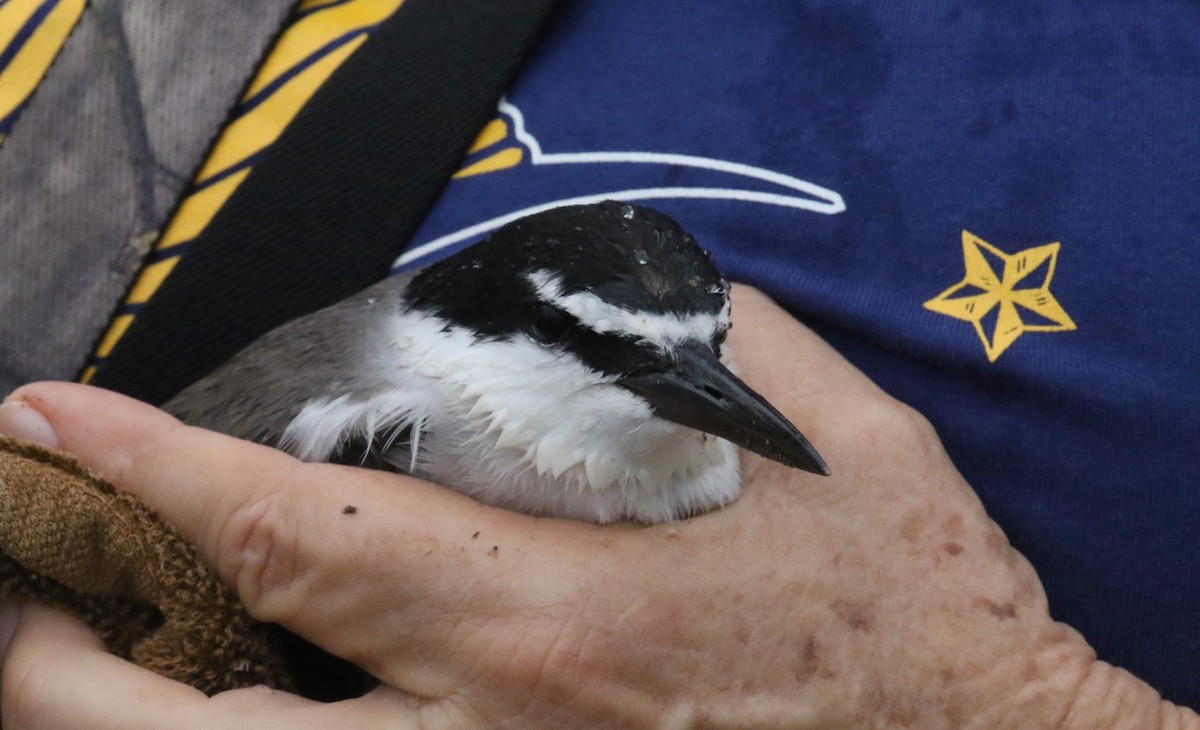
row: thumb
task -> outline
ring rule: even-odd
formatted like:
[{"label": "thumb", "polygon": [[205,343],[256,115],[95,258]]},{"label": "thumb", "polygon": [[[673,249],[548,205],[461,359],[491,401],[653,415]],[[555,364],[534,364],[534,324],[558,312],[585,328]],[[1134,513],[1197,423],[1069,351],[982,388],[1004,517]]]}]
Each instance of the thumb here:
[{"label": "thumb", "polygon": [[[456,639],[455,624],[448,616],[463,617],[465,593],[475,609],[485,612],[499,606],[548,600],[572,583],[547,563],[556,554],[551,534],[589,532],[589,526],[543,521],[493,508],[424,481],[381,472],[323,464],[305,464],[281,452],[185,425],[151,406],[98,388],[66,383],[40,383],[22,387],[8,398],[0,427],[50,437],[86,467],[144,501],[191,540],[224,581],[235,588],[248,612],[259,620],[278,623],[404,690],[430,698],[454,693],[472,669],[466,657],[445,650]],[[507,558],[500,567],[488,548],[499,544]]]},{"label": "thumb", "polygon": [[414,698],[384,686],[362,698],[334,704],[319,703],[263,687],[231,691],[208,698],[196,690],[133,665],[108,653],[98,638],[79,620],[48,608],[28,604],[19,610],[13,635],[0,667],[0,720],[5,728],[78,728],[135,730],[168,727],[239,727],[303,729],[337,727],[419,727]]}]

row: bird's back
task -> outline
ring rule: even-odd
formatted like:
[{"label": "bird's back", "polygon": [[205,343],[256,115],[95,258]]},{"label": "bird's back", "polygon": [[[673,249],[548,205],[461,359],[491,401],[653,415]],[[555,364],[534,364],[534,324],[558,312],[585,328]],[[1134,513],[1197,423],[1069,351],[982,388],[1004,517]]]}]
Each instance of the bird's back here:
[{"label": "bird's back", "polygon": [[277,447],[286,429],[312,397],[325,397],[334,392],[350,398],[369,398],[380,386],[378,380],[368,380],[357,373],[371,371],[347,366],[383,356],[386,345],[378,340],[378,333],[386,331],[385,322],[403,306],[402,294],[414,271],[389,278],[335,305],[289,322],[264,335],[207,376],[185,389],[165,405],[163,409],[190,425]]}]

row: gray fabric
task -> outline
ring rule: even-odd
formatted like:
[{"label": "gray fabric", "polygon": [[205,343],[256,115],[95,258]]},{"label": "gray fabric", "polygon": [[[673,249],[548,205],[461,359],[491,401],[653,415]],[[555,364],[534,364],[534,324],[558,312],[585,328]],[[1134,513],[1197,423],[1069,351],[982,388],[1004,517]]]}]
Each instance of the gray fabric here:
[{"label": "gray fabric", "polygon": [[30,380],[73,377],[84,362],[188,181],[296,0],[256,0],[252,3],[223,0],[94,0],[0,149],[0,394]]}]

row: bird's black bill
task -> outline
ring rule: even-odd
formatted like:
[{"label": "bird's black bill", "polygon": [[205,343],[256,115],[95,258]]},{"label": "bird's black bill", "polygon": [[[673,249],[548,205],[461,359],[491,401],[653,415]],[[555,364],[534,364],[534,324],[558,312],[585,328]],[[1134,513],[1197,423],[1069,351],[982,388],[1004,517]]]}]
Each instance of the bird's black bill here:
[{"label": "bird's black bill", "polygon": [[762,397],[725,368],[711,349],[702,343],[689,343],[680,348],[673,366],[665,371],[625,377],[616,383],[645,399],[658,417],[723,438],[754,453],[789,466],[822,475],[831,474],[825,462],[799,430]]}]

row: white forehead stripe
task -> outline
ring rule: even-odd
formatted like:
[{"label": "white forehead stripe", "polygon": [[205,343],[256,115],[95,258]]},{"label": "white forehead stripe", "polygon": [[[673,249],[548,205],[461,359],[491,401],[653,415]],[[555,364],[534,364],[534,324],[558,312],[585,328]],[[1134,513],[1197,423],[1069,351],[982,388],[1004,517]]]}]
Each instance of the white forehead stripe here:
[{"label": "white forehead stripe", "polygon": [[576,317],[582,324],[597,332],[625,334],[663,346],[667,346],[688,340],[709,341],[718,329],[726,329],[729,325],[730,306],[728,299],[718,314],[700,313],[687,314],[638,312],[629,310],[608,302],[589,292],[563,293],[560,278],[545,270],[538,270],[527,275],[539,298],[546,303],[557,307]]}]

